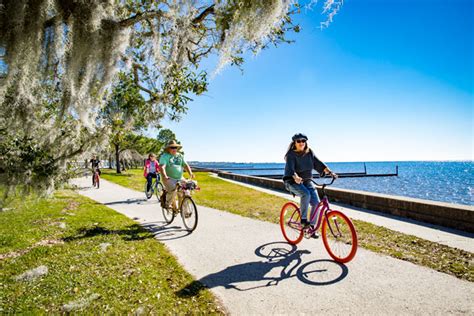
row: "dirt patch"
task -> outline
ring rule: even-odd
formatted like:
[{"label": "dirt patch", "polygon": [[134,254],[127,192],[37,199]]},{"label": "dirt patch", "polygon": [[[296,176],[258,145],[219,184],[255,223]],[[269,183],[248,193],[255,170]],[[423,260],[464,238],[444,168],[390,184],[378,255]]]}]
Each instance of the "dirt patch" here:
[{"label": "dirt patch", "polygon": [[99,294],[93,293],[95,294],[92,294],[88,297],[79,299],[75,301],[70,302],[62,306],[63,311],[68,312],[70,312],[80,310],[90,305],[91,302],[101,297],[100,296]]},{"label": "dirt patch", "polygon": [[50,223],[50,226],[56,226],[62,229],[66,229],[67,226],[65,222],[54,222]]},{"label": "dirt patch", "polygon": [[3,260],[9,258],[15,258],[23,255],[29,252],[33,249],[40,246],[49,246],[47,247],[53,246],[58,244],[62,244],[65,243],[61,240],[55,239],[46,239],[38,242],[34,244],[34,245],[22,250],[14,251],[4,254],[0,254],[0,260]]},{"label": "dirt patch", "polygon": [[137,316],[144,315],[145,313],[145,308],[142,306],[138,307],[134,312],[134,315]]},{"label": "dirt patch", "polygon": [[100,247],[100,252],[105,252],[110,245],[111,247],[111,243],[102,243],[98,246]]},{"label": "dirt patch", "polygon": [[43,265],[36,268],[27,271],[20,275],[15,277],[15,280],[20,281],[31,281],[48,274],[48,267]]},{"label": "dirt patch", "polygon": [[68,205],[60,212],[65,213],[66,213],[73,210],[76,210],[80,204],[79,202],[71,200],[72,201],[69,201]]}]

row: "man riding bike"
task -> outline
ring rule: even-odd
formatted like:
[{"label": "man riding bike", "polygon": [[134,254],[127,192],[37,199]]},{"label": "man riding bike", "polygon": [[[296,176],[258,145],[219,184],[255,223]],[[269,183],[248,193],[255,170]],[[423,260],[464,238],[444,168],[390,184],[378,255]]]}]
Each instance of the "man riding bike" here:
[{"label": "man riding bike", "polygon": [[157,182],[159,182],[159,178],[158,173],[160,169],[160,167],[156,158],[156,154],[150,153],[147,160],[145,161],[144,170],[144,176],[147,180],[147,192],[151,191],[152,181],[153,178],[157,178]]},{"label": "man riding bike", "polygon": [[100,161],[95,154],[92,158],[89,162],[91,163],[92,175],[92,183],[94,186],[94,179],[95,173],[96,171],[99,173],[99,177],[101,175],[100,166],[101,162]]},{"label": "man riding bike", "polygon": [[191,178],[195,178],[190,167],[185,161],[183,154],[178,152],[178,151],[182,146],[172,139],[167,145],[164,152],[160,158],[161,171],[163,178],[163,183],[167,192],[166,197],[166,202],[167,208],[171,207],[172,203],[175,199],[177,191],[176,190],[176,186],[179,182],[183,180],[183,169],[185,169],[188,173]]}]

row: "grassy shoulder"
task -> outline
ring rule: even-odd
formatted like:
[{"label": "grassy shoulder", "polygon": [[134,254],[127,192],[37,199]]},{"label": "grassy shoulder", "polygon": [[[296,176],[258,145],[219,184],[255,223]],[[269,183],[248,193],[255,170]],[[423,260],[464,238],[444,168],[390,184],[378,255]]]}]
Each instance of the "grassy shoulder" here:
[{"label": "grassy shoulder", "polygon": [[[424,266],[470,281],[474,281],[474,269],[473,254],[468,252],[419,238],[415,236],[405,234],[366,222],[358,220],[353,220],[358,234],[359,245],[372,251]],[[198,204],[269,222],[278,223],[280,210],[286,199],[234,184],[211,176],[207,173],[197,172],[196,174],[201,190],[195,194],[194,198]],[[141,170],[130,170],[123,174],[115,174],[108,172],[104,173],[104,178],[136,190],[141,190],[144,182]]]},{"label": "grassy shoulder", "polygon": [[72,191],[58,191],[52,198],[30,198],[13,200],[8,210],[0,212],[0,314],[30,313],[34,314],[72,312],[81,310],[96,313],[129,314],[141,312],[148,314],[223,314],[211,292],[206,290],[193,298],[179,297],[176,292],[194,280],[179,264],[163,245],[155,240],[152,235],[130,219]]}]

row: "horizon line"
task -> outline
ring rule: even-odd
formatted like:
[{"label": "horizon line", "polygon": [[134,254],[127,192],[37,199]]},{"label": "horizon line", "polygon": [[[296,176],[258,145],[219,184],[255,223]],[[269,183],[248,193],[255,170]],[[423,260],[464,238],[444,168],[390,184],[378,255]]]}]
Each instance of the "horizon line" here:
[{"label": "horizon line", "polygon": [[[474,162],[474,159],[451,159],[449,160],[376,160],[354,161],[329,161],[326,163],[358,163],[381,162]],[[239,162],[235,161],[212,161],[192,160],[187,161],[191,163],[193,162],[204,163],[226,163],[243,164],[241,163],[250,164],[254,164],[263,163],[270,164],[285,163],[281,161],[279,162],[261,162],[243,161]]]}]

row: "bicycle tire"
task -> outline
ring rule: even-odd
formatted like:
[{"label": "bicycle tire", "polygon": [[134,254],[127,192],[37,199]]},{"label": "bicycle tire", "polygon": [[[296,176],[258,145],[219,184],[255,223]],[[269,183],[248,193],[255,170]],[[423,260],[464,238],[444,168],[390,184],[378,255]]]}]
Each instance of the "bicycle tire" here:
[{"label": "bicycle tire", "polygon": [[280,215],[280,226],[283,236],[288,243],[292,245],[298,244],[303,238],[304,234],[300,224],[300,213],[299,208],[296,204],[292,202],[287,202],[282,208]]},{"label": "bicycle tire", "polygon": [[[186,196],[181,203],[180,209],[181,213],[182,220],[185,227],[188,232],[191,232],[195,230],[197,226],[198,222],[198,213],[196,205],[192,198],[188,196]],[[194,215],[195,220],[190,223],[187,222],[187,219],[191,218],[194,213]],[[187,204],[188,204],[188,211],[192,211],[190,213],[185,211],[187,210],[183,207]]]},{"label": "bicycle tire", "polygon": [[145,195],[147,199],[150,199],[153,194],[153,192],[152,191],[148,191],[148,185],[146,180],[144,188]]},{"label": "bicycle tire", "polygon": [[164,190],[163,184],[160,182],[158,182],[156,186],[155,193],[155,194],[157,198],[158,202],[160,202],[161,196],[163,194]]},{"label": "bicycle tire", "polygon": [[[335,210],[330,210],[325,215],[322,225],[322,237],[323,243],[328,253],[336,262],[343,263],[347,263],[353,259],[357,251],[358,242],[355,228],[351,220],[346,215],[339,211]],[[331,222],[335,222],[333,226]]]},{"label": "bicycle tire", "polygon": [[[160,198],[160,204],[162,211],[162,213],[166,223],[169,224],[174,221],[175,216],[175,212],[171,209],[170,211],[168,208],[164,207],[162,202]],[[164,199],[167,196],[163,196]],[[166,194],[164,191],[163,194]]]}]

